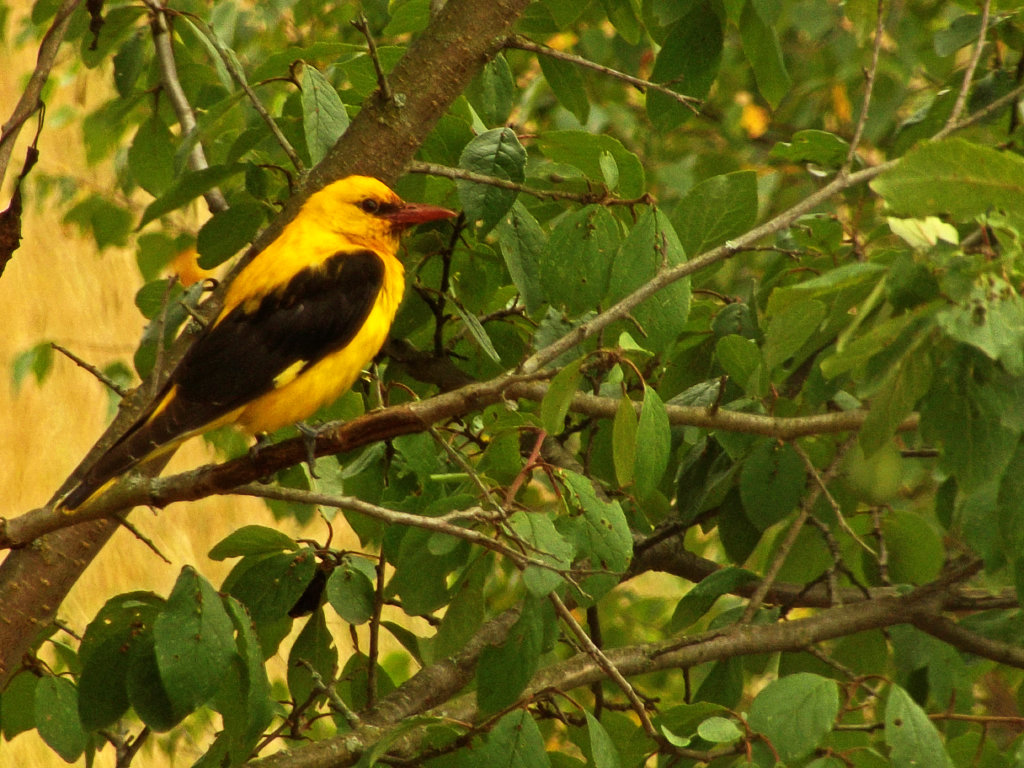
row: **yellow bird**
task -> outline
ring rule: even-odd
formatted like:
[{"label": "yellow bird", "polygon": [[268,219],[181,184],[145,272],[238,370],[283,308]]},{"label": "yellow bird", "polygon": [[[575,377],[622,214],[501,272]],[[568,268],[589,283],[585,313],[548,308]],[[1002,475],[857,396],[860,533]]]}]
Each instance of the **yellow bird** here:
[{"label": "yellow bird", "polygon": [[89,468],[82,479],[58,504],[69,511],[77,508],[131,468],[177,447],[183,440],[224,424],[233,423],[256,435],[301,421],[348,390],[384,343],[404,292],[404,267],[396,256],[402,231],[413,225],[455,216],[454,212],[441,207],[406,203],[378,179],[352,175],[314,193],[280,235],[239,273],[228,289],[221,312],[186,353],[153,403],[112,447]]}]

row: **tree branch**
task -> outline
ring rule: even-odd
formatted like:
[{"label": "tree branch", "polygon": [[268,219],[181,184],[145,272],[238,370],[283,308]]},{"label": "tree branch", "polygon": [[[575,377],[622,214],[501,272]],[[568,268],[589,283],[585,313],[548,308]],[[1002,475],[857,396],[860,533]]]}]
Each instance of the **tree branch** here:
[{"label": "tree branch", "polygon": [[0,128],[0,185],[5,180],[15,142],[25,121],[41,107],[41,94],[56,59],[57,53],[67,31],[71,16],[82,0],[63,0],[40,44],[35,67],[10,117]]}]

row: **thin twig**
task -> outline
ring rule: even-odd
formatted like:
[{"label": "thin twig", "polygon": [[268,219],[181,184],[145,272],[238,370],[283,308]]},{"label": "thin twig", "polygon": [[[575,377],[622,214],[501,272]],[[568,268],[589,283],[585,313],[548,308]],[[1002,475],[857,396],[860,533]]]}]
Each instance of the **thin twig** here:
[{"label": "thin twig", "polygon": [[0,128],[0,183],[5,179],[14,145],[23,125],[41,106],[41,94],[56,59],[57,53],[66,33],[71,17],[81,0],[65,0],[57,10],[52,22],[41,40],[36,60],[36,64],[10,117]]},{"label": "thin twig", "polygon": [[585,205],[595,204],[602,205],[622,205],[629,206],[653,204],[654,200],[652,196],[646,193],[640,197],[629,199],[619,198],[604,189],[599,192],[578,193],[560,190],[545,190],[527,186],[507,179],[477,173],[457,168],[414,160],[409,163],[406,170],[411,173],[427,174],[452,179],[484,184],[525,194],[541,199],[573,201]]},{"label": "thin twig", "polygon": [[362,33],[367,43],[369,56],[374,66],[381,96],[386,102],[394,101],[394,95],[382,66],[374,39],[370,30],[368,21],[363,13],[359,13],[357,17],[350,22],[355,29]]},{"label": "thin twig", "polygon": [[276,122],[263,105],[258,96],[249,84],[241,71],[237,67],[234,59],[213,30],[202,20],[195,15],[183,13],[207,39],[216,51],[228,73],[245,94],[253,108],[268,127],[277,142],[289,159],[293,167],[300,172],[305,169],[299,156]]},{"label": "thin twig", "polygon": [[377,666],[379,654],[380,627],[381,617],[384,601],[385,573],[384,558],[380,555],[375,566],[376,580],[373,610],[369,627],[368,659],[367,676],[367,699],[369,708],[375,706],[377,699]]},{"label": "thin twig", "polygon": [[984,0],[982,8],[981,28],[978,39],[973,49],[971,57],[964,75],[962,84],[952,111],[946,123],[946,128],[956,125],[965,106],[975,71],[985,44],[989,21],[991,0]]},{"label": "thin twig", "polygon": [[620,688],[628,698],[646,733],[653,739],[660,741],[660,735],[654,727],[650,719],[644,704],[632,686],[574,618],[571,613],[556,593],[552,592],[549,597],[557,612],[583,646],[585,651],[608,675]]},{"label": "thin twig", "polygon": [[[522,569],[533,566],[552,571],[567,579],[573,574],[556,567],[550,562],[524,554],[495,539],[472,529],[453,524],[452,520],[473,521],[492,517],[479,508],[438,517],[429,517],[396,511],[375,505],[354,497],[340,496],[310,492],[298,489],[250,484],[232,489],[226,493],[332,507],[354,511],[394,525],[406,525],[452,536],[508,557],[517,568]],[[580,574],[608,573],[601,569],[577,569]]]},{"label": "thin twig", "polygon": [[352,710],[336,691],[333,685],[328,684],[308,660],[300,658],[297,663],[309,671],[314,689],[324,694],[332,706],[343,716],[350,727],[354,729],[363,724],[357,713]]},{"label": "thin twig", "polygon": [[699,114],[699,106],[703,103],[700,99],[680,93],[664,85],[630,75],[599,64],[583,57],[551,48],[534,42],[521,36],[512,36],[505,41],[504,47],[522,50],[568,62],[578,66],[590,69],[625,82],[644,92],[652,90],[667,96],[684,105],[695,114]]},{"label": "thin twig", "polygon": [[810,511],[826,487],[826,483],[832,479],[838,470],[845,452],[856,438],[849,439],[837,452],[824,475],[815,474],[816,484],[803,499],[800,511],[787,532],[785,537],[778,547],[775,557],[750,599],[738,624],[743,625],[749,623],[760,608],[766,596],[774,584],[777,576],[795,544],[800,531],[810,516]]},{"label": "thin twig", "polygon": [[96,367],[61,345],[55,342],[51,342],[51,347],[71,360],[77,365],[93,375],[95,378],[122,398],[126,397],[130,391],[120,385]]},{"label": "thin twig", "polygon": [[877,17],[871,65],[866,74],[865,87],[861,110],[850,145],[845,166],[847,170],[852,167],[867,122],[874,84],[877,75],[884,31],[884,10],[885,0],[878,0],[876,8]]},{"label": "thin twig", "polygon": [[[177,70],[170,30],[167,20],[168,11],[163,0],[143,0],[152,12],[152,22],[151,26],[156,58],[160,73],[162,86],[169,99],[177,117],[183,136],[189,136],[198,128],[194,112],[181,84]],[[194,171],[208,168],[209,164],[200,141],[195,141],[190,148],[187,160],[188,168]],[[202,194],[210,211],[214,213],[226,210],[229,206],[219,188],[214,188]]]},{"label": "thin twig", "polygon": [[123,516],[118,519],[118,524],[127,530],[153,552],[153,553],[167,564],[171,565],[172,561],[158,549],[154,541],[144,534],[136,527]]}]

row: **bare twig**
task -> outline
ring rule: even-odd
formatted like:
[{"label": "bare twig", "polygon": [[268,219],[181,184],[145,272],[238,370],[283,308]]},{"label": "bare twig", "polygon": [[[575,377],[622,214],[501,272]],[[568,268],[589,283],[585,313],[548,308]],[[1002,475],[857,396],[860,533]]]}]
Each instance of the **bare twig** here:
[{"label": "bare twig", "polygon": [[[197,129],[197,123],[194,112],[181,85],[175,60],[170,30],[167,20],[167,11],[164,0],[144,0],[152,13],[152,35],[163,88],[171,103],[182,131],[182,135],[187,137]],[[187,165],[192,170],[201,170],[209,167],[202,144],[198,140],[193,142],[188,154]],[[210,211],[214,213],[225,210],[229,207],[222,193],[217,187],[204,193],[204,198]]]},{"label": "bare twig", "polygon": [[367,43],[369,56],[374,66],[381,96],[384,100],[389,102],[394,100],[394,95],[382,66],[378,53],[375,41],[369,27],[369,24],[364,14],[359,13],[357,17],[350,22],[355,29],[362,33]]},{"label": "bare twig", "polygon": [[644,730],[652,739],[659,740],[660,736],[651,721],[644,704],[632,686],[574,618],[571,613],[556,593],[552,592],[549,597],[557,612],[582,645],[584,649],[625,694],[638,717]]},{"label": "bare twig", "polygon": [[640,78],[612,69],[580,56],[551,48],[534,42],[519,35],[508,38],[505,43],[505,47],[527,51],[568,62],[578,66],[590,69],[625,82],[643,92],[652,90],[667,96],[684,105],[695,114],[699,114],[699,105],[703,104],[700,99],[682,94],[664,85]]},{"label": "bare twig", "polygon": [[864,94],[863,96],[861,110],[850,145],[845,166],[847,170],[851,168],[855,160],[857,151],[867,122],[875,80],[877,75],[884,31],[884,16],[885,0],[878,0],[876,8],[877,16],[871,64],[866,73]]},{"label": "bare twig", "polygon": [[293,167],[299,172],[303,171],[304,167],[300,157],[264,106],[255,92],[239,69],[234,59],[216,34],[204,21],[192,14],[187,14],[188,18],[205,37],[217,53],[230,76],[245,94],[251,105],[269,129],[277,142],[289,159]]},{"label": "bare twig", "polygon": [[597,204],[602,205],[623,205],[628,206],[653,204],[654,200],[648,193],[637,198],[627,199],[619,198],[604,189],[599,192],[578,193],[560,190],[547,190],[531,187],[509,180],[452,167],[419,161],[411,161],[406,169],[411,173],[427,174],[488,185],[529,195],[541,199],[574,201],[583,205]]},{"label": "bare twig", "polygon": [[35,67],[10,117],[0,128],[0,184],[5,179],[15,142],[25,121],[41,107],[41,93],[56,59],[57,53],[66,33],[72,14],[82,0],[63,0],[40,44]]},{"label": "bare twig", "polygon": [[956,125],[966,104],[975,71],[985,44],[988,30],[991,0],[984,0],[982,6],[981,27],[978,39],[972,51],[971,58],[965,71],[962,84],[952,111],[946,123],[946,128]]},{"label": "bare twig", "polygon": [[126,397],[129,391],[120,385],[96,367],[61,345],[55,342],[51,342],[51,347],[71,360],[77,365],[87,371],[108,388],[114,392],[120,397]]},{"label": "bare twig", "polygon": [[847,450],[855,438],[851,438],[837,451],[824,475],[820,477],[815,471],[814,475],[816,483],[803,499],[799,513],[779,545],[776,554],[750,599],[738,624],[748,624],[760,608],[767,594],[773,585],[778,574],[795,544],[800,531],[810,515],[810,511],[825,488],[827,483],[836,473]]}]

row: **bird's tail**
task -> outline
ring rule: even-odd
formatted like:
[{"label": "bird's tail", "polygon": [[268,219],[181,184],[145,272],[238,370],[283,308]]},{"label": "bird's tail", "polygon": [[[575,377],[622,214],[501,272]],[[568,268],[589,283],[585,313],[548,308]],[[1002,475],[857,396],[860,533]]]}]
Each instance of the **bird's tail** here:
[{"label": "bird's tail", "polygon": [[90,466],[80,481],[57,504],[57,508],[73,511],[108,487],[112,482],[133,468],[176,448],[188,435],[181,433],[175,415],[158,406],[149,416],[141,419]]}]

